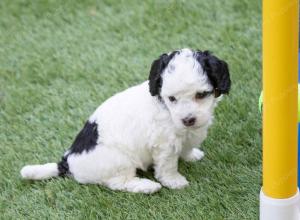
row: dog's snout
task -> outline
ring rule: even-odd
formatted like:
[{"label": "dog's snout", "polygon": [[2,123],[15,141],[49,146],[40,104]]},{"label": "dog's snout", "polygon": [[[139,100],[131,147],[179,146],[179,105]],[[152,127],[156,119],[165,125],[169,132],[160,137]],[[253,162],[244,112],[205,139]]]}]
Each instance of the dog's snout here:
[{"label": "dog's snout", "polygon": [[182,120],[183,124],[186,126],[193,126],[195,124],[196,120],[196,118],[194,117],[187,117],[183,119]]}]

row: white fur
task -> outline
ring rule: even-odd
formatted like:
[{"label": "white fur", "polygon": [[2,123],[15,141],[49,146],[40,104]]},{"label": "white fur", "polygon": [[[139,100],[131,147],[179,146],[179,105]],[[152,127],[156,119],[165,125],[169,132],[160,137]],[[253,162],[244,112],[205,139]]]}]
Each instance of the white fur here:
[{"label": "white fur", "polygon": [[[185,49],[172,59],[163,74],[163,83],[161,91],[162,102],[149,93],[148,81],[128,89],[113,96],[107,100],[90,116],[89,121],[97,123],[99,135],[98,144],[95,149],[79,154],[70,154],[67,159],[72,176],[80,183],[91,183],[104,185],[112,189],[132,192],[151,193],[158,191],[161,187],[159,183],[146,179],[136,177],[136,168],[146,170],[153,163],[155,171],[155,178],[164,186],[175,189],[179,189],[188,185],[188,180],[178,172],[178,160],[180,156],[187,161],[193,161],[200,160],[205,154],[197,148],[206,137],[208,128],[212,124],[213,116],[213,111],[218,99],[211,95],[201,100],[194,99],[196,92],[208,91],[213,89],[201,67],[195,60],[191,50]],[[21,174],[25,179],[43,179],[58,175],[56,164],[27,166],[22,169]],[[188,116],[196,117],[196,124],[191,127],[183,126],[182,119]],[[175,96],[177,100],[174,104],[169,101],[168,96]]]},{"label": "white fur", "polygon": [[48,164],[40,165],[28,165],[23,167],[20,172],[21,172],[22,177],[25,179],[29,179],[38,180],[47,179],[53,176],[57,176],[58,174],[57,164],[55,163],[46,163]]}]

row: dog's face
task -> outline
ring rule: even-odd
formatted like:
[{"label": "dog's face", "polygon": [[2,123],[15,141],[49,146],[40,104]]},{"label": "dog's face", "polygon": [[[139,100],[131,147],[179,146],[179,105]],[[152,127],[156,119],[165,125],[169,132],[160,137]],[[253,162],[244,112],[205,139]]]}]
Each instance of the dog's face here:
[{"label": "dog's face", "polygon": [[157,96],[166,106],[176,127],[181,128],[198,128],[207,124],[213,116],[213,110],[220,96],[229,92],[231,82],[227,65],[225,62],[212,55],[206,51],[193,51],[189,49],[184,49],[179,51],[175,51],[171,53],[161,55],[159,59],[155,60],[152,64],[149,79],[149,85],[151,96]]}]

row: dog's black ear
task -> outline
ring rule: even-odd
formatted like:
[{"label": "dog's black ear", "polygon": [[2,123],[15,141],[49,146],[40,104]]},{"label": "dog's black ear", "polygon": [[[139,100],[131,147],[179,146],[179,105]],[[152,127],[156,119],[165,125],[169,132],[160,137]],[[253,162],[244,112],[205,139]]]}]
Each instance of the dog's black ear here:
[{"label": "dog's black ear", "polygon": [[215,56],[211,55],[212,54],[208,51],[197,51],[196,53],[196,57],[198,61],[201,65],[203,69],[206,73],[210,81],[214,88],[215,96],[216,97],[220,96],[222,94],[228,94],[231,86],[231,82],[230,78],[229,69],[227,64],[225,61],[221,60]]},{"label": "dog's black ear", "polygon": [[151,68],[149,76],[149,89],[152,96],[160,95],[160,90],[162,86],[162,76],[161,76],[164,70],[167,66],[170,61],[178,51],[175,51],[170,54],[162,54],[158,59],[154,60],[151,66]]}]

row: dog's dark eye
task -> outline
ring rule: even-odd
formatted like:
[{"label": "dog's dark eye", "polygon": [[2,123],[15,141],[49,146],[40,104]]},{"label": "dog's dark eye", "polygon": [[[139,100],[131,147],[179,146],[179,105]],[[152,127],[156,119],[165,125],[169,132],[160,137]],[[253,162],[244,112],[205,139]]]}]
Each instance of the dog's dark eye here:
[{"label": "dog's dark eye", "polygon": [[210,92],[204,91],[206,92],[197,92],[195,96],[196,99],[202,99],[206,97],[210,94],[212,93]]},{"label": "dog's dark eye", "polygon": [[170,96],[168,97],[170,102],[174,102],[178,100],[174,97],[174,96]]}]

